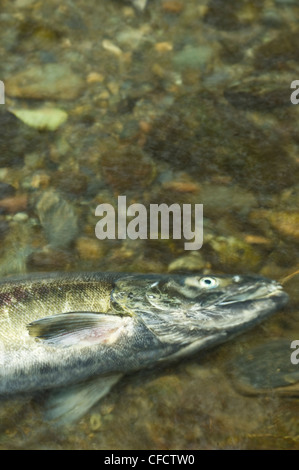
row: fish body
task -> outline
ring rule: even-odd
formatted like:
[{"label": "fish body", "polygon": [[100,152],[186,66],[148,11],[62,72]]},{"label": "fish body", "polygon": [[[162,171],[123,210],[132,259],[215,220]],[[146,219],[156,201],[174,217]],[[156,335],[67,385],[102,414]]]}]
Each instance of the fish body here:
[{"label": "fish body", "polygon": [[[69,414],[81,415],[99,398],[109,391],[110,387],[124,374],[171,360],[222,342],[263,320],[267,316],[286,304],[288,297],[279,284],[274,281],[254,276],[159,275],[114,273],[42,274],[7,279],[0,282],[0,395],[47,390],[64,391],[52,405],[53,417]],[[66,393],[73,396],[66,407]]]}]

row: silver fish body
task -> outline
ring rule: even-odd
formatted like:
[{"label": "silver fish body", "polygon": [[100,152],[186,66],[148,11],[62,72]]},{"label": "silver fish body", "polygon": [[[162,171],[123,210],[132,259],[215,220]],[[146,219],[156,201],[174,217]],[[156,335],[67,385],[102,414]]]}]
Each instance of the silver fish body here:
[{"label": "silver fish body", "polygon": [[[75,409],[77,401],[82,401],[82,388],[78,394],[78,384],[88,384],[91,391],[86,399],[92,403],[105,394],[109,389],[123,374],[171,360],[207,347],[223,342],[257,323],[286,304],[288,297],[279,284],[274,281],[254,276],[206,276],[190,274],[186,275],[150,275],[115,273],[80,273],[31,275],[20,278],[10,278],[0,282],[0,395],[10,395],[14,393],[63,388],[74,391],[73,395],[78,396],[70,407]],[[97,386],[89,386],[95,378]],[[64,408],[57,415],[66,413]]]}]

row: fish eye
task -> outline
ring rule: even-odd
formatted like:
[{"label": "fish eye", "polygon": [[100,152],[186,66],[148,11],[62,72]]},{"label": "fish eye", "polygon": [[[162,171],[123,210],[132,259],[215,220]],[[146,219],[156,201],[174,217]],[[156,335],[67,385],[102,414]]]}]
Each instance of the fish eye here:
[{"label": "fish eye", "polygon": [[218,286],[219,284],[218,280],[212,277],[204,277],[200,279],[199,283],[200,287],[208,289],[214,288]]}]

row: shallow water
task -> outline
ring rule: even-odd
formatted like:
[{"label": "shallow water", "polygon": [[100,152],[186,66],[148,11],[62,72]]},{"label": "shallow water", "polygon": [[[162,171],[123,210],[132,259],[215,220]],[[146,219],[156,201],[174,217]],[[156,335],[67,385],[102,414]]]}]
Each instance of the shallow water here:
[{"label": "shallow water", "polygon": [[[0,36],[1,78],[5,85],[5,105],[0,105],[0,271],[1,275],[41,271],[107,271],[160,272],[194,270],[206,273],[257,273],[279,280],[298,269],[299,218],[298,147],[299,107],[291,103],[291,82],[299,77],[298,23],[299,7],[292,1],[230,1],[150,1],[142,13],[123,1],[52,1],[18,0],[2,2]],[[43,421],[43,397],[22,397],[3,404],[0,411],[0,448],[5,449],[288,449],[299,448],[298,404],[299,386],[270,388],[262,393],[244,393],[229,373],[231,365],[256,347],[281,338],[290,341],[299,338],[297,275],[284,285],[291,298],[288,307],[249,332],[224,345],[164,369],[143,372],[125,378],[77,424],[60,429]],[[184,240],[96,239],[96,206],[107,202],[117,209],[118,195],[126,195],[127,204],[204,204],[204,243],[200,250],[192,252],[184,250]],[[67,120],[51,130],[45,107],[66,111]],[[41,109],[41,117],[34,113],[32,121],[20,111]],[[269,362],[269,376],[275,378],[275,364]]]}]

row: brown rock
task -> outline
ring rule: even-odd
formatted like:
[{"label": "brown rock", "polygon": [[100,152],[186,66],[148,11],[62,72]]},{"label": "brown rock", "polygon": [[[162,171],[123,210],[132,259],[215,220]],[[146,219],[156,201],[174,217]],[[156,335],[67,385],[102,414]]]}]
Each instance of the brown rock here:
[{"label": "brown rock", "polygon": [[299,212],[269,211],[263,210],[265,211],[259,211],[262,213],[259,215],[264,217],[269,221],[273,228],[284,236],[291,237],[299,242]]},{"label": "brown rock", "polygon": [[185,5],[181,2],[176,0],[167,0],[163,2],[162,3],[162,10],[168,13],[178,14],[179,13],[183,10],[184,6]]},{"label": "brown rock", "polygon": [[88,238],[90,237],[79,237],[76,242],[76,247],[79,254],[80,258],[88,260],[92,260],[100,258],[103,254],[103,251],[101,243],[99,240]]},{"label": "brown rock", "polygon": [[84,85],[83,79],[75,73],[68,65],[60,64],[47,64],[43,66],[32,66],[10,77],[6,81],[6,92],[8,96],[12,96],[22,98],[38,99],[69,100],[75,99],[80,93]]},{"label": "brown rock", "polygon": [[25,211],[27,207],[27,204],[28,200],[27,195],[23,194],[25,195],[21,195],[13,197],[8,197],[1,200],[0,201],[0,208],[9,213],[16,213],[21,211]]},{"label": "brown rock", "polygon": [[103,155],[101,161],[101,168],[106,181],[117,191],[123,191],[136,188],[144,187],[152,182],[153,178],[155,175],[155,167],[151,159],[147,157],[143,151],[133,146],[129,145],[125,147],[115,148]]}]

